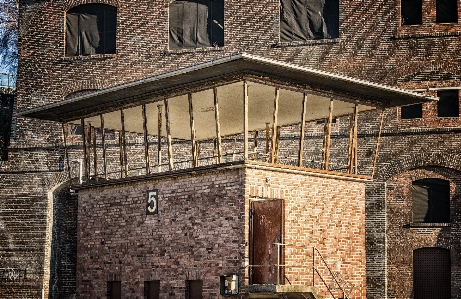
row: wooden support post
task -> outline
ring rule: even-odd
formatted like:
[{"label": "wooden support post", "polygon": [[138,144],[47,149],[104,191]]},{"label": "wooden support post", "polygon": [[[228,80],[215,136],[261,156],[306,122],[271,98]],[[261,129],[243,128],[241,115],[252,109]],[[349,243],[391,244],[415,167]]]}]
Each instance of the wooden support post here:
[{"label": "wooden support post", "polygon": [[64,143],[65,156],[67,165],[68,179],[71,180],[70,166],[69,159],[67,143],[68,134],[67,125],[66,127],[64,123],[62,123],[62,127]]},{"label": "wooden support post", "polygon": [[327,121],[325,141],[324,155],[325,159],[324,168],[325,170],[329,170],[329,162],[331,143],[331,131],[332,123],[333,105],[334,101],[332,100],[330,101],[329,112],[329,116]]},{"label": "wooden support post", "polygon": [[279,88],[276,88],[275,91],[274,103],[273,118],[272,137],[271,155],[270,160],[271,163],[275,163],[276,159],[275,154],[276,156],[276,151],[277,131],[278,109],[279,109],[278,105],[279,95]]},{"label": "wooden support post", "polygon": [[266,127],[265,131],[266,135],[266,142],[265,146],[266,162],[270,161],[269,160],[269,154],[270,136],[270,123],[266,123]]},{"label": "wooden support post", "polygon": [[145,161],[146,173],[146,174],[150,174],[150,162],[149,151],[148,136],[147,117],[146,105],[144,104],[143,103],[142,108],[143,127],[144,139]]},{"label": "wooden support post", "polygon": [[84,174],[85,182],[87,182],[88,184],[89,178],[89,171],[88,164],[89,156],[88,158],[87,139],[88,135],[87,134],[87,128],[85,124],[85,120],[83,117],[81,120],[83,145],[84,159],[83,163],[85,168],[84,169]]},{"label": "wooden support post", "polygon": [[279,126],[277,126],[276,133],[275,152],[274,159],[274,163],[278,163],[279,147],[280,138],[281,132],[281,127]]},{"label": "wooden support post", "polygon": [[220,124],[219,107],[218,96],[216,87],[213,88],[214,96],[214,104],[215,118],[216,128],[217,156],[218,163],[222,163],[222,148],[221,133]]},{"label": "wooden support post", "polygon": [[94,176],[96,181],[98,181],[98,169],[97,150],[97,143],[96,128],[93,126],[91,126],[90,129],[92,133],[93,137],[93,155],[94,161],[93,165],[94,169]]},{"label": "wooden support post", "polygon": [[374,159],[372,173],[372,178],[374,178],[375,171],[376,167],[379,150],[379,148],[381,137],[383,125],[384,119],[384,108],[381,113],[381,118],[379,130],[377,142],[376,146]]},{"label": "wooden support post", "polygon": [[249,131],[248,120],[248,84],[246,80],[244,82],[244,100],[243,98],[244,122],[243,126],[244,128],[244,161],[248,160],[248,140],[249,134],[248,129]]},{"label": "wooden support post", "polygon": [[119,131],[119,153],[120,171],[120,178],[123,178],[123,167],[124,163],[123,152],[123,140],[122,133],[123,132]]},{"label": "wooden support post", "polygon": [[100,121],[102,138],[102,146],[103,158],[103,162],[104,176],[107,181],[108,177],[107,163],[106,148],[105,130],[104,117],[101,113],[100,117]]},{"label": "wooden support post", "polygon": [[350,114],[349,117],[349,123],[350,121],[349,128],[349,137],[348,150],[347,161],[348,173],[352,173],[352,155],[353,149],[352,151],[353,145],[353,130],[354,118],[354,114]]},{"label": "wooden support post", "polygon": [[123,109],[120,110],[121,114],[121,118],[122,136],[123,156],[124,173],[125,177],[128,177],[128,169],[127,156],[126,139],[125,122],[124,113]]},{"label": "wooden support post", "polygon": [[350,119],[349,149],[348,160],[348,172],[352,174],[353,173],[357,173],[357,143],[358,127],[357,129],[358,123],[358,105],[355,105],[354,112]]},{"label": "wooden support post", "polygon": [[161,143],[162,124],[162,109],[163,105],[159,104],[158,106],[157,104],[158,110],[158,133],[157,152],[158,170],[158,172],[161,172],[162,161],[161,148],[162,148]]},{"label": "wooden support post", "polygon": [[190,122],[190,132],[191,140],[192,160],[192,167],[197,167],[197,153],[196,142],[195,129],[195,125],[193,111],[192,93],[188,93],[189,112]]},{"label": "wooden support post", "polygon": [[298,156],[298,166],[301,167],[303,166],[303,161],[304,141],[306,116],[307,104],[307,95],[305,92],[303,95],[302,111],[301,118],[301,122],[300,127],[301,125],[300,132],[299,149]]},{"label": "wooden support post", "polygon": [[169,112],[168,99],[165,99],[164,101],[165,109],[166,127],[167,141],[168,155],[169,165],[169,169],[170,171],[174,170],[173,150],[172,149],[172,140],[170,128],[170,121]]}]

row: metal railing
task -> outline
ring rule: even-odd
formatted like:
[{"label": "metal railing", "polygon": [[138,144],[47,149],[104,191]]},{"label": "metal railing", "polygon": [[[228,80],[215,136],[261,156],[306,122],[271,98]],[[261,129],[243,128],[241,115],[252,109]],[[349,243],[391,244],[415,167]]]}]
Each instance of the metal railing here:
[{"label": "metal railing", "polygon": [[16,75],[5,73],[0,73],[0,88],[7,89],[15,89],[16,87]]},{"label": "metal railing", "polygon": [[[338,281],[338,273],[333,272],[323,256],[316,247],[308,247],[300,246],[304,249],[312,248],[312,262],[311,266],[304,264],[282,264],[282,258],[284,250],[281,248],[289,246],[287,244],[279,243],[272,243],[277,246],[277,264],[257,265],[249,265],[249,269],[264,267],[276,268],[277,274],[277,284],[285,284],[286,280],[290,286],[292,283],[285,273],[288,268],[298,268],[305,269],[312,268],[312,286],[315,287],[316,275],[320,278],[321,283],[331,295],[333,299],[349,299],[348,295],[344,287],[345,282]],[[329,285],[325,276],[325,272],[323,276],[319,268],[323,266],[331,277],[333,284]],[[320,263],[316,265],[316,257],[320,257]],[[340,294],[335,294],[335,290],[339,290]],[[299,281],[293,281],[293,283],[299,284]]]}]

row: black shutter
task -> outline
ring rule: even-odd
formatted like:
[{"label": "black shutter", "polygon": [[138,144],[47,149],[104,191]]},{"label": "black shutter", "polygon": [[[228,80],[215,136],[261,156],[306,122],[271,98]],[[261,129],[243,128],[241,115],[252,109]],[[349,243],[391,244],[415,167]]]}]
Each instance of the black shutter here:
[{"label": "black shutter", "polygon": [[437,0],[436,3],[436,22],[439,23],[458,23],[458,19],[457,0]]},{"label": "black shutter", "polygon": [[459,107],[458,90],[446,90],[442,91],[438,91],[437,94],[438,98],[439,96],[439,100],[437,104],[438,106],[438,117],[459,117]]},{"label": "black shutter", "polygon": [[422,24],[422,0],[401,0],[401,11],[402,25],[411,25]]},{"label": "black shutter", "polygon": [[419,104],[415,104],[401,107],[401,118],[403,119],[407,119],[422,118],[422,105],[420,102]]}]

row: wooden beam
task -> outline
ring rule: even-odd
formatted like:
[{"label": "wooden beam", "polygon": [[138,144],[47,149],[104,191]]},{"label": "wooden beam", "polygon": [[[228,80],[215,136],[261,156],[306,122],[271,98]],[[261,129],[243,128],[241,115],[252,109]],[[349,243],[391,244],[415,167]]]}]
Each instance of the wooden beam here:
[{"label": "wooden beam", "polygon": [[352,174],[357,172],[357,137],[358,115],[358,105],[355,105],[354,109],[354,113],[350,116],[350,124],[349,143],[348,164],[348,172]]},{"label": "wooden beam", "polygon": [[123,172],[124,174],[123,167],[124,163],[123,152],[123,140],[122,133],[123,132],[119,131],[119,154],[120,172],[120,178],[123,178]]},{"label": "wooden beam", "polygon": [[146,174],[150,174],[150,162],[149,151],[148,136],[147,117],[146,105],[144,104],[143,103],[142,108],[143,127],[144,139],[145,161],[146,173]]},{"label": "wooden beam", "polygon": [[84,177],[86,182],[88,182],[88,176],[89,178],[88,170],[89,172],[88,165],[88,161],[87,142],[87,131],[84,118],[82,118],[81,121],[82,132],[83,152],[84,156],[83,160],[84,168]]},{"label": "wooden beam", "polygon": [[275,152],[274,159],[274,163],[278,163],[279,147],[280,149],[279,145],[281,132],[281,127],[279,126],[277,126],[276,133]]},{"label": "wooden beam", "polygon": [[192,93],[188,93],[189,114],[190,120],[190,132],[191,140],[192,160],[192,167],[197,167],[197,152],[195,130],[195,126],[193,110],[193,106]]},{"label": "wooden beam", "polygon": [[162,148],[161,140],[162,126],[162,109],[163,105],[159,104],[158,106],[157,104],[158,112],[158,119],[157,117],[158,123],[158,131],[157,150],[157,154],[158,168],[158,172],[161,172],[162,160],[161,150]]},{"label": "wooden beam", "polygon": [[358,105],[355,105],[354,114],[354,148],[353,146],[354,154],[354,173],[357,174],[358,172],[358,168],[357,170],[358,164],[358,114],[359,110],[358,109]]},{"label": "wooden beam", "polygon": [[244,82],[244,100],[243,98],[244,122],[243,126],[244,128],[244,160],[248,160],[248,140],[249,134],[248,129],[249,131],[248,116],[248,84],[246,80]]},{"label": "wooden beam", "polygon": [[377,142],[376,146],[374,159],[372,173],[372,178],[374,178],[375,171],[376,167],[379,150],[379,148],[381,137],[383,125],[384,119],[384,108],[381,113],[381,118],[379,130]]},{"label": "wooden beam", "polygon": [[91,126],[90,129],[92,133],[93,137],[93,152],[94,164],[93,162],[95,180],[98,181],[98,169],[97,150],[97,143],[96,128],[93,126]]},{"label": "wooden beam", "polygon": [[298,153],[298,166],[301,167],[303,166],[303,159],[305,131],[306,116],[307,104],[307,94],[305,93],[304,92],[303,97],[302,108],[300,130],[299,150]]},{"label": "wooden beam", "polygon": [[265,151],[266,157],[266,162],[270,161],[269,160],[269,154],[270,136],[270,123],[266,123],[266,127],[265,131],[266,135],[265,137],[266,137]]},{"label": "wooden beam", "polygon": [[166,127],[167,141],[168,155],[169,165],[169,169],[170,171],[174,170],[174,164],[172,146],[172,140],[170,128],[170,121],[169,112],[168,99],[165,99],[164,101],[165,109]]},{"label": "wooden beam", "polygon": [[277,132],[277,128],[278,112],[279,106],[278,104],[280,91],[279,88],[276,88],[275,91],[274,104],[273,117],[272,138],[271,154],[270,161],[271,163],[275,163],[276,157],[276,152]]},{"label": "wooden beam", "polygon": [[214,102],[215,120],[216,128],[217,156],[218,163],[222,163],[222,148],[221,131],[220,124],[219,107],[219,103],[217,89],[216,87],[213,88],[214,96]]},{"label": "wooden beam", "polygon": [[67,166],[68,179],[71,180],[71,176],[69,159],[67,143],[68,133],[68,124],[67,126],[63,123],[62,122],[62,127],[64,143],[65,154]]},{"label": "wooden beam", "polygon": [[254,132],[254,136],[253,153],[253,159],[256,160],[257,158],[258,141],[258,132],[256,129]]},{"label": "wooden beam", "polygon": [[333,105],[334,101],[330,100],[329,112],[329,116],[327,121],[326,134],[326,139],[324,151],[325,153],[325,157],[324,170],[329,170],[329,161],[331,145],[331,131],[332,123]]},{"label": "wooden beam", "polygon": [[352,163],[353,143],[353,139],[354,133],[353,129],[354,121],[354,114],[350,114],[349,117],[350,124],[349,125],[349,135],[348,152],[347,159],[348,173],[352,174],[353,165],[352,167]]},{"label": "wooden beam", "polygon": [[121,114],[121,119],[122,137],[123,154],[123,158],[124,172],[125,177],[128,177],[128,169],[127,156],[126,139],[125,122],[124,113],[123,109],[120,110]]},{"label": "wooden beam", "polygon": [[103,160],[104,176],[107,181],[108,178],[107,159],[106,148],[105,130],[104,117],[101,113],[100,117],[100,121],[102,138],[102,142]]}]

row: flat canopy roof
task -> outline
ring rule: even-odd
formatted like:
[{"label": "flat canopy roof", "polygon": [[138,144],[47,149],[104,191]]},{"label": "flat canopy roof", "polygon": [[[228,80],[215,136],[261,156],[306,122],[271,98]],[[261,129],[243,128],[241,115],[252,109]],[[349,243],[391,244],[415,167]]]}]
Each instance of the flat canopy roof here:
[{"label": "flat canopy roof", "polygon": [[[274,89],[280,88],[278,125],[287,125],[301,122],[301,115],[303,95],[307,96],[307,121],[322,119],[329,117],[329,102],[334,99],[334,117],[353,113],[356,103],[361,111],[432,101],[438,99],[426,95],[352,78],[243,53],[229,56],[177,70],[85,94],[20,112],[19,116],[62,122],[76,122],[83,118],[97,127],[99,120],[98,114],[106,115],[105,128],[116,130],[120,129],[120,108],[125,110],[126,131],[142,133],[142,104],[147,104],[148,115],[156,115],[157,104],[163,104],[163,99],[168,99],[170,110],[172,138],[189,139],[190,135],[184,128],[189,127],[189,115],[188,94],[193,95],[194,117],[204,129],[197,131],[197,139],[213,138],[214,122],[213,86],[217,91],[223,131],[223,136],[242,132],[243,114],[243,81],[248,82],[249,112],[249,130],[264,129],[266,123],[271,123],[274,104]],[[156,132],[156,120],[151,117],[148,121],[149,131]]]}]

